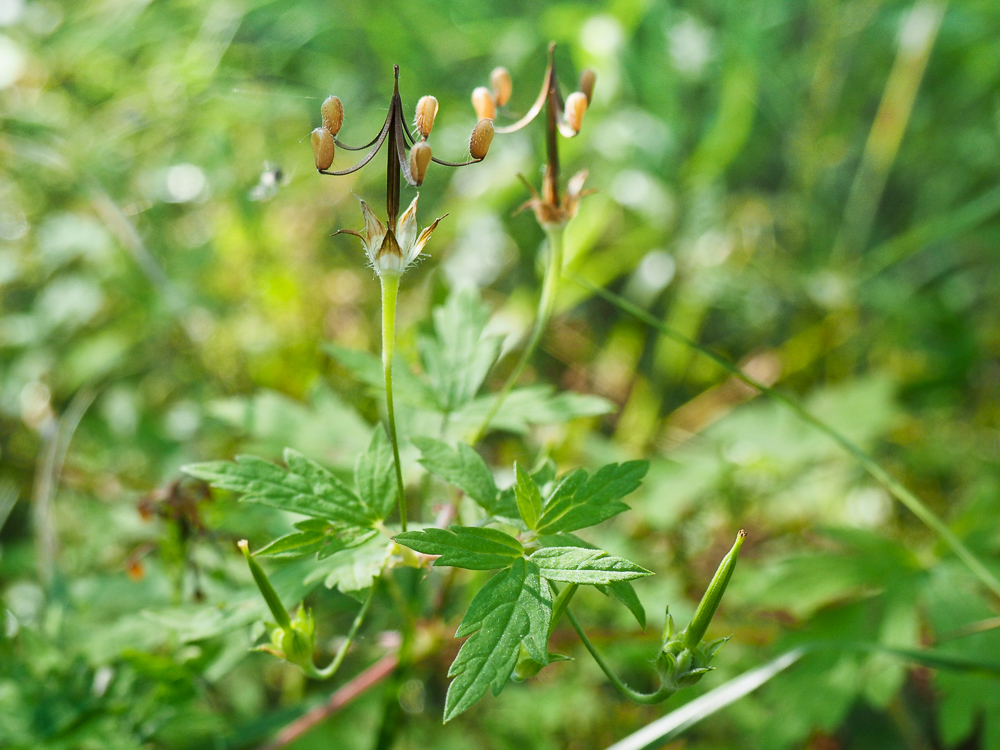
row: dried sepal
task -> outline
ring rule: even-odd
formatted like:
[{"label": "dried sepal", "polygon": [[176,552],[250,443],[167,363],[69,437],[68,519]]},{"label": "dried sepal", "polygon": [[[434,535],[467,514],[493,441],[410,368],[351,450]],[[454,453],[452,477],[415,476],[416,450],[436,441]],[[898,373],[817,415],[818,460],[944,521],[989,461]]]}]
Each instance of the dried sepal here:
[{"label": "dried sepal", "polygon": [[596,75],[594,71],[590,69],[584,69],[581,73],[579,83],[579,89],[586,97],[588,104],[590,103],[592,99],[593,91],[596,80]]},{"label": "dried sepal", "polygon": [[477,116],[478,120],[494,120],[496,117],[496,103],[493,98],[492,94],[488,88],[481,86],[473,89],[471,100]]},{"label": "dried sepal", "polygon": [[588,98],[583,92],[574,92],[568,96],[565,102],[565,118],[567,123],[573,131],[579,132],[582,126],[582,121],[588,105]]},{"label": "dried sepal", "polygon": [[425,139],[430,135],[438,109],[438,100],[433,96],[428,95],[420,98],[416,106],[415,120],[414,124],[421,137]]},{"label": "dried sepal", "polygon": [[425,142],[421,141],[413,146],[410,152],[410,158],[409,163],[411,175],[415,183],[419,186],[423,182],[427,169],[432,157],[432,151],[430,146]]},{"label": "dried sepal", "polygon": [[502,107],[506,105],[510,98],[512,91],[512,80],[509,72],[504,66],[494,68],[490,75],[490,81],[494,100],[496,105]]},{"label": "dried sepal", "polygon": [[344,113],[342,102],[337,96],[329,96],[321,106],[322,125],[332,136],[336,136],[339,132],[343,123]]},{"label": "dried sepal", "polygon": [[486,118],[482,118],[478,123],[473,130],[470,139],[470,143],[469,147],[472,158],[479,160],[483,159],[487,154],[494,136],[494,127],[492,119]]},{"label": "dried sepal", "polygon": [[314,154],[315,163],[317,170],[324,171],[328,169],[333,163],[335,152],[335,148],[334,137],[328,129],[321,127],[313,130],[311,134],[311,141]]}]

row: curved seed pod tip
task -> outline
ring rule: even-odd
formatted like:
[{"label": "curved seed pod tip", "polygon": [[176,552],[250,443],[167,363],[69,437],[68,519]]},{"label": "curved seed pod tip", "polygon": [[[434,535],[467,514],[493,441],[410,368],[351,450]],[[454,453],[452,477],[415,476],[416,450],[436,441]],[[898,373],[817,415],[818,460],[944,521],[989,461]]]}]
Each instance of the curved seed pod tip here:
[{"label": "curved seed pod tip", "polygon": [[470,139],[470,151],[472,158],[479,160],[483,159],[487,155],[489,148],[494,136],[494,128],[492,119],[485,118],[480,120],[473,130]]},{"label": "curved seed pod tip", "polygon": [[314,154],[315,163],[317,170],[323,171],[328,169],[333,163],[335,152],[335,148],[334,137],[328,129],[324,128],[315,128],[311,134],[311,141]]},{"label": "curved seed pod tip", "polygon": [[486,119],[493,120],[496,116],[496,104],[490,91],[485,87],[479,86],[472,93],[471,100],[477,116],[480,121]]},{"label": "curved seed pod tip", "polygon": [[588,104],[592,99],[593,90],[596,80],[596,75],[594,71],[590,69],[586,69],[581,72],[579,84],[579,89],[586,97]]},{"label": "curved seed pod tip", "polygon": [[509,71],[503,66],[494,68],[490,75],[490,81],[493,95],[496,105],[502,107],[509,101],[512,91],[512,80]]},{"label": "curved seed pod tip", "polygon": [[438,100],[433,96],[428,95],[420,98],[416,106],[415,119],[415,126],[422,138],[426,139],[430,135],[438,109]]},{"label": "curved seed pod tip", "polygon": [[344,112],[341,100],[336,96],[329,96],[321,106],[322,127],[329,131],[331,135],[336,136],[341,128],[344,117]]},{"label": "curved seed pod tip", "polygon": [[575,131],[579,132],[582,126],[582,121],[588,105],[588,98],[583,92],[574,92],[568,96],[565,102],[565,116],[567,124]]}]

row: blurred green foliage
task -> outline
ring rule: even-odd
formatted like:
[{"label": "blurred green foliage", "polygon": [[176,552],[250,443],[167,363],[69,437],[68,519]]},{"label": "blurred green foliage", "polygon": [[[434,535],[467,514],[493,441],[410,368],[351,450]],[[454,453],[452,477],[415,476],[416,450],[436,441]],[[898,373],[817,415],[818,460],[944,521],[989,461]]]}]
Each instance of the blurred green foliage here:
[{"label": "blurred green foliage", "polygon": [[[252,450],[275,460],[290,445],[348,474],[379,416],[378,400],[324,344],[377,353],[379,291],[356,243],[331,232],[361,225],[356,195],[380,203],[379,169],[338,180],[315,175],[307,137],[329,92],[345,101],[344,139],[363,143],[380,127],[396,62],[405,104],[428,92],[440,99],[435,155],[461,159],[474,118],[467,96],[500,63],[512,70],[514,113],[530,106],[553,38],[562,70],[596,69],[599,83],[581,135],[563,147],[566,174],[588,167],[590,195],[567,232],[568,271],[611,286],[688,335],[729,354],[761,379],[793,390],[920,494],[982,560],[1000,574],[1000,268],[994,250],[1000,238],[1000,8],[994,0],[867,0],[524,3],[213,0],[0,0],[0,748],[252,748],[332,691],[249,649],[265,611],[232,542],[246,536],[256,545],[292,528],[286,515],[177,482],[180,464]],[[595,539],[658,574],[635,585],[652,622],[640,633],[628,612],[594,593],[578,597],[604,648],[638,686],[661,627],[664,601],[685,621],[738,526],[751,532],[714,634],[736,633],[697,694],[801,642],[853,640],[1000,662],[1000,630],[968,633],[967,625],[996,617],[997,604],[922,526],[830,441],[727,378],[718,368],[568,283],[532,374],[535,380],[614,401],[614,413],[492,438],[485,449],[500,467],[547,453],[563,467],[647,457],[653,467],[630,512],[595,532]],[[810,654],[759,691],[685,734],[677,748],[1000,748],[1000,685],[990,676],[912,666],[883,653],[827,650]],[[542,234],[529,213],[515,213],[527,197],[517,172],[537,184],[543,155],[538,131],[497,138],[485,163],[457,172],[431,165],[420,206],[424,216],[446,214],[423,263],[404,279],[398,324],[402,357],[414,363],[421,323],[451,289],[476,284],[496,311],[489,325],[513,346],[531,321]],[[403,686],[401,746],[441,748],[604,748],[664,713],[622,701],[587,658],[556,666],[441,727],[448,653]],[[370,747],[383,698],[375,689],[302,738],[294,747]],[[321,640],[347,631],[355,601],[321,587],[310,596]],[[343,672],[354,675],[384,651],[376,635],[396,624],[372,622]],[[309,593],[293,564],[275,573],[275,585],[292,600]],[[560,650],[585,657],[568,627],[553,636]],[[416,449],[406,446],[403,469],[417,480]],[[400,406],[401,433],[422,414]]]}]

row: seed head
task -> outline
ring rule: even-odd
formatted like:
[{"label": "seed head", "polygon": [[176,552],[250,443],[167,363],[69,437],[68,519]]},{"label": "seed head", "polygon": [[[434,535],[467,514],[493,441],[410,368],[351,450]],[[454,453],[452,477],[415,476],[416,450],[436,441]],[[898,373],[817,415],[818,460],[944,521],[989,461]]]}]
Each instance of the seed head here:
[{"label": "seed head", "polygon": [[344,116],[343,106],[341,100],[336,96],[330,96],[322,103],[321,110],[322,124],[325,129],[329,131],[332,136],[336,136],[341,128],[343,122]]},{"label": "seed head", "polygon": [[438,102],[434,96],[427,95],[420,98],[416,106],[415,121],[415,127],[424,139],[430,135],[438,109]]},{"label": "seed head", "polygon": [[481,160],[487,155],[489,148],[494,136],[494,128],[492,119],[486,118],[482,118],[478,123],[473,130],[470,139],[470,151],[471,155],[474,159]]},{"label": "seed head", "polygon": [[496,116],[496,104],[490,91],[485,87],[480,86],[473,90],[471,100],[479,120],[493,120]]},{"label": "seed head", "polygon": [[324,128],[317,128],[312,131],[311,136],[312,147],[314,152],[315,163],[317,170],[324,171],[328,169],[332,164],[334,159],[335,149],[334,137],[328,129]]},{"label": "seed head", "polygon": [[592,99],[593,90],[596,79],[596,75],[594,71],[590,69],[584,69],[580,76],[579,89],[586,97],[588,105]]},{"label": "seed head", "polygon": [[418,186],[423,182],[427,168],[431,160],[432,154],[431,148],[426,142],[422,141],[413,146],[410,152],[410,159],[409,163],[411,175]]},{"label": "seed head", "polygon": [[577,133],[581,129],[583,117],[587,109],[588,103],[588,98],[583,92],[574,92],[568,96],[565,102],[565,116],[567,124]]},{"label": "seed head", "polygon": [[512,80],[508,70],[503,66],[494,68],[490,76],[490,81],[493,95],[496,105],[502,107],[509,101],[512,91]]}]

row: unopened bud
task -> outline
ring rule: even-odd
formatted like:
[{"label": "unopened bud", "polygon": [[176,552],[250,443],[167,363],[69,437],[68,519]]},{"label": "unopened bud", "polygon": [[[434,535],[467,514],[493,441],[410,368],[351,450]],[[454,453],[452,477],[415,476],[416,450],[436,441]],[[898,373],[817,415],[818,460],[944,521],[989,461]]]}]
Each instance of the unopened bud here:
[{"label": "unopened bud", "polygon": [[483,159],[487,155],[489,148],[494,136],[494,128],[492,119],[484,119],[480,120],[473,130],[471,135],[469,148],[472,158],[479,160]]},{"label": "unopened bud", "polygon": [[493,95],[496,105],[502,107],[509,101],[512,91],[512,80],[508,70],[503,66],[495,68],[491,73],[490,80]]},{"label": "unopened bud", "polygon": [[410,159],[409,163],[411,175],[415,183],[419,185],[423,182],[427,168],[431,160],[432,154],[431,147],[425,142],[419,142],[412,147],[410,153]]},{"label": "unopened bud", "polygon": [[735,570],[739,551],[746,537],[746,532],[741,529],[732,548],[720,564],[693,617],[684,634],[683,643],[686,648],[692,649],[698,646],[718,608],[724,593]]},{"label": "unopened bud", "polygon": [[322,127],[329,131],[331,135],[336,136],[341,128],[344,117],[344,112],[341,100],[335,96],[329,96],[323,103],[321,107]]},{"label": "unopened bud", "polygon": [[415,122],[415,126],[422,137],[426,139],[430,135],[438,109],[438,102],[435,97],[427,95],[420,98],[416,106]]},{"label": "unopened bud", "polygon": [[565,116],[567,124],[577,133],[581,129],[583,117],[587,109],[588,104],[588,100],[585,94],[581,92],[574,92],[568,96],[565,102]]},{"label": "unopened bud", "polygon": [[472,94],[471,100],[477,116],[481,120],[487,119],[492,121],[496,116],[496,104],[490,91],[485,87],[477,87]]},{"label": "unopened bud", "polygon": [[596,79],[596,75],[594,71],[590,69],[584,69],[580,76],[579,89],[586,97],[589,104],[591,101],[594,87]]},{"label": "unopened bud", "polygon": [[312,131],[311,138],[315,161],[316,168],[321,171],[326,170],[332,165],[334,159],[335,149],[334,138],[330,131],[325,128],[317,128]]}]

